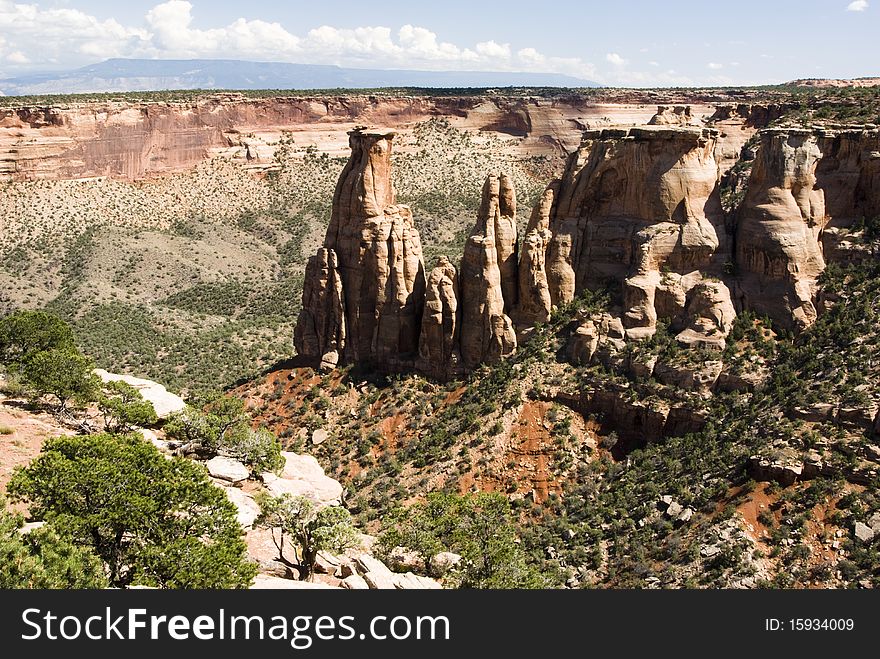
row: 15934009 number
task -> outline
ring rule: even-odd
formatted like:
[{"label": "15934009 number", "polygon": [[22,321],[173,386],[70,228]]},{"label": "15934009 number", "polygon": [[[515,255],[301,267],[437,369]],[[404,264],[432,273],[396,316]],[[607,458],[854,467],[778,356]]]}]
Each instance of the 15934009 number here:
[{"label": "15934009 number", "polygon": [[840,619],[814,618],[793,618],[789,620],[789,629],[793,631],[852,631],[854,628],[854,620],[841,618]]}]

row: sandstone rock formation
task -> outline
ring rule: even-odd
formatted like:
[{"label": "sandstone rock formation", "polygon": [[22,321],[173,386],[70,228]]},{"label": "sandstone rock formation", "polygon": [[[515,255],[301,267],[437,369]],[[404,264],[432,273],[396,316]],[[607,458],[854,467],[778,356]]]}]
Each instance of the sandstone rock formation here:
[{"label": "sandstone rock formation", "polygon": [[558,193],[559,183],[554,181],[543,193],[538,204],[533,209],[523,243],[519,266],[518,306],[516,312],[518,326],[547,322],[549,318],[553,303],[550,293],[546,263],[546,255],[552,235],[550,228],[550,217],[555,197]]},{"label": "sandstone rock formation", "polygon": [[[733,319],[726,286],[713,284],[711,299],[725,308],[715,311],[705,309],[707,296],[695,292],[706,276],[720,273],[729,251],[718,188],[718,167],[714,157],[716,131],[692,127],[651,127],[585,132],[582,147],[570,156],[563,178],[546,192],[530,222],[520,264],[520,275],[523,279],[518,318],[540,322],[549,312],[547,296],[553,306],[568,303],[582,290],[600,288],[611,282],[622,285],[623,321],[628,339],[642,339],[652,334],[659,316],[684,327],[690,306],[706,316],[689,328],[693,332],[710,331],[725,336]],[[544,257],[543,273],[536,265]],[[594,332],[585,326],[585,336]]]},{"label": "sandstone rock formation", "polygon": [[[512,322],[506,314],[502,270],[499,260],[499,244],[504,253],[516,254],[509,247],[510,235],[509,226],[513,226],[513,239],[515,244],[515,223],[509,219],[515,211],[513,191],[506,176],[489,175],[484,185],[478,220],[465,246],[460,273],[460,285],[462,314],[461,325],[461,356],[464,367],[470,371],[482,362],[494,362],[513,353],[516,347],[516,338]],[[507,276],[512,277],[515,286],[515,270]]]},{"label": "sandstone rock formation", "polygon": [[295,496],[305,496],[322,505],[337,505],[340,501],[343,494],[343,486],[337,481],[327,476],[317,460],[311,455],[288,452],[281,452],[285,460],[285,465],[280,476],[272,473],[262,473],[261,477],[269,493],[276,497],[286,493]]},{"label": "sandstone rock formation", "polygon": [[419,235],[408,207],[395,204],[395,193],[391,180],[391,146],[394,132],[380,129],[357,129],[350,133],[351,156],[338,181],[323,247],[309,261],[303,293],[303,303],[293,338],[298,354],[327,369],[342,363],[369,363],[386,370],[418,369],[434,378],[447,379],[513,353],[517,343],[513,323],[506,312],[517,304],[519,282],[515,192],[509,175],[489,175],[484,186],[482,203],[473,235],[468,239],[459,274],[448,259],[442,256],[426,281]]},{"label": "sandstone rock formation", "polygon": [[320,248],[316,255],[309,258],[305,274],[302,304],[294,335],[294,343],[298,354],[319,358],[321,368],[334,368],[338,363],[345,344],[346,332],[345,305],[337,255],[332,249]]},{"label": "sandstone rock formation", "polygon": [[740,158],[752,159],[753,155],[750,141],[760,129],[768,127],[771,122],[780,118],[794,106],[781,103],[738,103],[736,104],[724,104],[717,106],[714,112],[706,121],[707,125],[719,131],[715,151],[715,157],[723,175],[730,171]]},{"label": "sandstone rock formation", "polygon": [[420,239],[408,207],[396,205],[390,170],[392,131],[357,129],[350,133],[351,156],[339,179],[334,196],[331,219],[322,248],[309,264],[303,296],[303,307],[295,336],[298,353],[324,364],[366,362],[396,366],[411,365],[417,352],[425,290],[425,278]]},{"label": "sandstone rock formation", "polygon": [[[509,176],[491,173],[486,179],[476,225],[466,243],[459,271],[443,256],[425,279],[420,240],[408,207],[396,205],[390,174],[392,131],[360,128],[349,135],[352,153],[338,183],[324,245],[309,263],[295,343],[299,353],[325,366],[366,361],[386,370],[417,369],[434,378],[449,379],[510,355],[532,327],[549,319],[552,309],[572,301],[580,292],[608,287],[616,294],[611,314],[581,318],[567,351],[577,364],[597,359],[611,366],[708,391],[721,379],[721,365],[707,373],[681,373],[665,364],[629,359],[625,343],[650,338],[662,318],[682,346],[722,350],[740,307],[767,313],[784,326],[805,327],[816,318],[816,280],[829,259],[854,260],[869,254],[855,232],[862,218],[880,216],[880,140],[877,129],[845,130],[764,129],[733,239],[730,218],[720,204],[717,130],[676,124],[690,119],[685,108],[661,109],[651,126],[585,132],[581,147],[570,155],[562,178],[550,184],[533,210],[520,251],[517,244],[516,197]],[[726,119],[763,121],[773,108],[730,108]]]},{"label": "sandstone rock formation", "polygon": [[392,363],[413,358],[417,351],[425,284],[420,237],[408,206],[395,206],[395,195],[390,174],[391,142],[394,132],[379,130],[355,130],[351,134],[352,155],[341,175],[334,195],[332,216],[325,238],[325,246],[337,252],[343,288],[348,339],[343,350],[347,361],[373,361],[379,363]]},{"label": "sandstone rock formation", "polygon": [[459,349],[460,337],[460,320],[458,278],[456,270],[447,257],[441,256],[428,278],[419,343],[419,352],[418,369],[427,375],[441,379],[446,379],[461,373],[461,357]]},{"label": "sandstone rock formation", "polygon": [[736,264],[740,274],[740,293],[744,304],[762,314],[767,314],[784,328],[797,329],[810,325],[816,318],[817,279],[828,261],[855,258],[843,243],[844,230],[856,228],[863,218],[876,217],[880,212],[880,131],[858,129],[846,130],[789,128],[763,130],[758,155],[749,180],[747,193],[739,213],[736,236]]},{"label": "sandstone rock formation", "polygon": [[167,391],[165,386],[150,380],[131,376],[111,373],[102,369],[95,369],[94,373],[105,383],[120,381],[124,382],[137,389],[144,399],[152,405],[159,419],[166,419],[172,414],[182,410],[187,406],[182,398]]},{"label": "sandstone rock formation", "polygon": [[692,110],[690,106],[666,106],[660,105],[657,109],[657,113],[648,121],[648,125],[686,126],[692,124],[695,120],[692,114]]}]

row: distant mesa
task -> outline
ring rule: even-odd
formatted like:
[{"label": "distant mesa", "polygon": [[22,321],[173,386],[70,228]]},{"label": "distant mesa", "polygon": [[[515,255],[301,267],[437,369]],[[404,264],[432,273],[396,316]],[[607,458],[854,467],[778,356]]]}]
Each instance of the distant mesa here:
[{"label": "distant mesa", "polygon": [[831,88],[853,87],[857,88],[866,87],[873,87],[880,86],[880,77],[863,77],[851,79],[825,79],[819,78],[801,79],[795,80],[787,84],[800,87]]},{"label": "distant mesa", "polygon": [[520,87],[598,87],[598,83],[562,74],[531,72],[381,70],[349,68],[327,65],[219,60],[112,59],[70,71],[50,72],[0,80],[0,92],[5,95],[32,95],[202,89],[246,90],[263,89],[348,89],[394,87],[457,88]]}]

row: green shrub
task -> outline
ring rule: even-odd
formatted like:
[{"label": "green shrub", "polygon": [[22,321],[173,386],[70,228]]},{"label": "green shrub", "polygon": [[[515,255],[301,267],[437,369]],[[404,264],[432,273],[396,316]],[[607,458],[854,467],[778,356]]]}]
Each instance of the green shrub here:
[{"label": "green shrub", "polygon": [[50,395],[57,399],[59,408],[62,412],[66,411],[69,403],[81,404],[95,400],[99,391],[99,380],[93,373],[94,364],[91,359],[83,355],[74,348],[67,347],[51,349],[34,353],[29,356],[24,364],[22,379],[25,387],[34,398]]},{"label": "green shrub", "polygon": [[127,432],[134,426],[146,427],[154,425],[158,420],[153,404],[145,400],[140,392],[133,386],[120,380],[107,383],[98,399],[98,405],[104,417],[107,429],[112,432]]},{"label": "green shrub", "polygon": [[40,455],[25,468],[17,470],[7,488],[14,500],[27,502],[34,518],[48,522],[62,535],[78,545],[89,547],[104,561],[110,585],[120,587],[137,584],[173,588],[247,588],[257,570],[248,561],[235,507],[223,491],[212,484],[202,466],[183,458],[168,459],[152,445],[137,436],[99,435],[57,437],[46,442]]},{"label": "green shrub", "polygon": [[257,522],[268,529],[279,529],[277,539],[273,531],[273,539],[279,552],[279,561],[289,563],[284,556],[285,536],[297,543],[292,547],[298,561],[290,566],[297,568],[301,580],[311,580],[318,552],[329,551],[339,553],[358,544],[358,536],[348,511],[344,508],[336,506],[320,506],[306,497],[282,494],[279,498],[264,494],[256,499],[262,510]]},{"label": "green shrub", "polygon": [[6,511],[4,498],[0,497],[0,589],[15,589],[104,588],[107,584],[101,560],[87,547],[79,546],[58,534],[51,525],[25,533],[20,532],[24,522],[21,515]]},{"label": "green shrub", "polygon": [[74,349],[72,329],[63,321],[54,315],[40,311],[20,311],[0,319],[0,363],[9,364],[21,364],[38,352],[60,349]]}]

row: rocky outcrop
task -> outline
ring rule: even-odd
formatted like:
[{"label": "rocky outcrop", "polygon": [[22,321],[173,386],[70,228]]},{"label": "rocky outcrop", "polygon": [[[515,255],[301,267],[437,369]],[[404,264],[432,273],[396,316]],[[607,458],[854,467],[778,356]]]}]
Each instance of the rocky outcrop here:
[{"label": "rocky outcrop", "polygon": [[305,273],[302,304],[294,334],[294,344],[298,354],[318,359],[321,368],[333,368],[338,364],[345,344],[346,334],[345,304],[342,283],[338,267],[338,259],[335,251],[325,248],[320,248],[316,255],[309,258]]},{"label": "rocky outcrop", "polygon": [[720,280],[701,281],[687,292],[683,316],[687,326],[675,336],[679,343],[687,347],[699,347],[725,349],[725,338],[730,331],[736,318],[736,312],[731,299],[730,289]]},{"label": "rocky outcrop", "polygon": [[440,379],[447,379],[461,373],[462,366],[459,348],[460,338],[460,320],[458,278],[456,270],[447,257],[441,256],[428,278],[419,343],[419,352],[418,369],[427,375]]},{"label": "rocky outcrop", "polygon": [[311,455],[288,452],[281,452],[282,456],[285,460],[285,465],[280,475],[272,473],[262,473],[261,477],[267,490],[274,496],[280,496],[285,493],[295,496],[305,496],[322,505],[335,505],[339,503],[343,494],[343,486],[337,481],[327,476],[317,460]]},{"label": "rocky outcrop", "polygon": [[395,192],[390,177],[392,131],[377,129],[357,129],[350,133],[351,156],[341,175],[334,195],[332,212],[323,247],[311,261],[303,296],[303,309],[295,336],[298,353],[323,364],[367,362],[396,367],[411,366],[416,356],[425,294],[425,278],[420,238],[409,207],[395,204]]},{"label": "rocky outcrop", "polygon": [[495,361],[514,352],[517,340],[508,311],[516,306],[519,283],[515,192],[509,175],[490,175],[486,181],[477,223],[465,249],[459,274],[448,259],[442,256],[426,281],[420,240],[409,207],[396,204],[391,177],[391,146],[394,132],[382,129],[358,129],[350,133],[351,156],[339,178],[323,247],[309,261],[303,293],[303,304],[293,339],[299,356],[327,369],[342,363],[368,363],[385,370],[418,369],[434,378],[447,379],[471,370],[483,362]]},{"label": "rocky outcrop", "polygon": [[499,243],[504,245],[509,237],[498,235],[497,228],[506,226],[512,207],[513,196],[507,177],[490,175],[484,185],[481,205],[477,222],[465,246],[460,272],[460,284],[462,314],[461,327],[461,357],[465,369],[471,370],[483,362],[494,362],[513,353],[516,347],[516,338],[511,319],[505,313],[505,302],[501,266],[499,262]]},{"label": "rocky outcrop", "polygon": [[687,126],[695,122],[690,106],[666,106],[660,105],[657,109],[657,113],[648,121],[648,125]]},{"label": "rocky outcrop", "polygon": [[[504,302],[504,312],[510,314],[518,299],[518,243],[516,217],[516,195],[512,181],[508,175],[502,172],[497,179],[497,202],[494,206],[494,212],[491,218],[487,218],[487,222],[491,221],[494,225],[495,244],[500,275],[502,294]],[[490,194],[494,200],[494,187],[496,183],[494,177],[489,176],[493,190]]]},{"label": "rocky outcrop", "polygon": [[549,318],[553,303],[550,293],[546,262],[546,256],[552,235],[550,228],[550,215],[559,186],[559,182],[553,182],[543,193],[538,204],[533,209],[523,242],[518,272],[519,281],[518,292],[518,303],[516,311],[517,328],[546,322]]},{"label": "rocky outcrop", "polygon": [[810,325],[817,316],[817,280],[829,260],[848,259],[841,229],[855,229],[863,218],[880,215],[880,132],[876,129],[827,130],[793,129],[763,130],[758,155],[749,180],[747,192],[739,213],[736,236],[736,262],[740,275],[740,292],[744,304],[789,329],[800,329]]},{"label": "rocky outcrop", "polygon": [[159,419],[166,419],[172,414],[182,410],[187,406],[182,398],[169,392],[164,386],[153,381],[128,375],[114,374],[102,369],[95,369],[94,373],[105,383],[121,381],[135,388],[141,394],[144,399],[152,405]]},{"label": "rocky outcrop", "polygon": [[[523,281],[518,317],[539,321],[548,314],[547,296],[554,307],[569,302],[582,290],[601,288],[611,282],[622,286],[622,318],[628,339],[640,340],[651,335],[660,316],[697,334],[704,330],[723,337],[730,328],[732,306],[724,286],[711,285],[712,295],[703,295],[698,288],[706,276],[720,272],[729,252],[718,188],[718,167],[713,155],[717,133],[700,127],[648,127],[585,132],[582,147],[570,156],[563,178],[546,192],[534,214],[527,235],[519,270]],[[690,307],[700,311],[702,320],[688,324]],[[708,298],[725,307],[715,312],[705,308]],[[544,270],[539,269],[543,246]]]},{"label": "rocky outcrop", "polygon": [[[393,131],[363,128],[350,132],[351,157],[340,178],[323,247],[310,262],[295,342],[299,353],[325,366],[365,361],[386,370],[417,369],[434,378],[449,379],[510,355],[532,327],[549,319],[552,309],[569,303],[584,290],[607,288],[615,292],[612,313],[579,319],[567,351],[572,362],[584,364],[596,359],[642,378],[652,375],[675,386],[704,391],[754,386],[737,381],[717,363],[703,373],[629,359],[625,343],[651,338],[661,318],[684,347],[723,350],[739,307],[749,307],[788,326],[805,327],[816,317],[816,280],[829,259],[852,260],[869,255],[857,233],[862,218],[880,216],[880,140],[877,129],[845,130],[770,129],[763,131],[735,232],[719,198],[718,130],[683,125],[687,109],[661,109],[652,126],[585,131],[582,146],[569,157],[562,179],[550,184],[531,213],[521,250],[517,250],[516,197],[509,176],[491,173],[486,179],[476,225],[467,241],[459,271],[443,256],[425,279],[420,240],[408,207],[396,204],[390,172]],[[746,122],[759,112],[750,106],[716,119]]]}]

